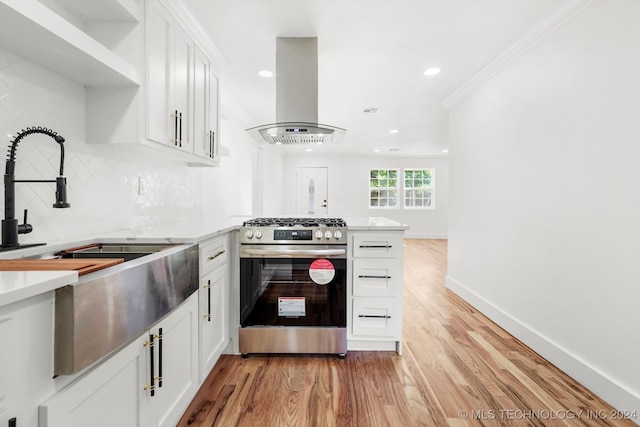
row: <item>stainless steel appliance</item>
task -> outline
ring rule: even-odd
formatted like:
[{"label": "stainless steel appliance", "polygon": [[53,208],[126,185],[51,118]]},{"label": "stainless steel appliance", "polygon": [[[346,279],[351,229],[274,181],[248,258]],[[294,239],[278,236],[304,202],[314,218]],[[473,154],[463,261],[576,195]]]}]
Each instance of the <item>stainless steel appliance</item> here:
[{"label": "stainless steel appliance", "polygon": [[343,358],[346,353],[346,325],[347,237],[345,220],[338,218],[259,218],[244,223],[240,233],[240,308],[239,350],[245,357],[250,353],[320,353],[337,354]]},{"label": "stainless steel appliance", "polygon": [[276,37],[276,123],[267,124],[246,129],[252,136],[262,143],[291,145],[292,144],[318,144],[334,142],[338,142],[344,137],[346,130],[338,127],[318,123],[318,56],[317,37]]}]

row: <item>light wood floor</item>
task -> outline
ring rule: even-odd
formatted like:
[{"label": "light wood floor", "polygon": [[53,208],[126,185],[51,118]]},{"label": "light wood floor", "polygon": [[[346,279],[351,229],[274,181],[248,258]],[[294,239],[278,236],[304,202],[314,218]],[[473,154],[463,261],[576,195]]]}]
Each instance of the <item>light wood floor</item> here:
[{"label": "light wood floor", "polygon": [[447,241],[406,239],[405,244],[404,303],[404,353],[402,357],[390,352],[349,352],[345,360],[330,356],[250,356],[247,360],[231,354],[221,358],[184,415],[178,426],[306,426],[431,426],[635,426],[634,422],[616,419],[617,412],[445,288]]}]

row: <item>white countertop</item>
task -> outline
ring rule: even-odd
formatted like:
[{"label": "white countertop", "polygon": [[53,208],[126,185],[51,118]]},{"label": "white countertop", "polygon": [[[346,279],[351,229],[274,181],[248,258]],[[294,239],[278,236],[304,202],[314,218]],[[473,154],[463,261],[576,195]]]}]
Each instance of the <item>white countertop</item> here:
[{"label": "white countertop", "polygon": [[[206,224],[189,222],[169,224],[140,229],[122,230],[98,234],[94,236],[77,237],[50,242],[46,245],[29,247],[12,251],[0,252],[0,259],[14,259],[28,257],[36,257],[46,254],[52,254],[60,250],[97,242],[116,243],[125,242],[146,243],[198,243],[238,228],[245,217],[230,217],[228,221]],[[74,271],[0,271],[0,307],[44,293],[57,288],[77,282],[78,274]]]},{"label": "white countertop", "polygon": [[408,230],[409,226],[400,222],[383,217],[344,217],[348,230],[361,231],[367,230],[370,231],[401,231]]},{"label": "white countertop", "polygon": [[[197,222],[186,222],[102,233],[92,236],[78,237],[56,241],[43,246],[36,246],[18,250],[5,252],[0,252],[0,259],[13,259],[39,256],[43,254],[50,254],[63,249],[97,242],[114,243],[128,242],[143,243],[198,243],[239,228],[244,220],[251,219],[247,216],[238,216],[207,223]],[[0,271],[0,307],[24,299],[76,282],[78,278],[76,271],[50,271],[4,272]],[[359,231],[403,231],[409,229],[407,225],[398,222],[384,217],[344,217],[348,230]]]},{"label": "white countertop", "polygon": [[40,294],[44,293],[69,284],[74,283],[78,280],[78,274],[74,271],[0,271],[0,307]]}]

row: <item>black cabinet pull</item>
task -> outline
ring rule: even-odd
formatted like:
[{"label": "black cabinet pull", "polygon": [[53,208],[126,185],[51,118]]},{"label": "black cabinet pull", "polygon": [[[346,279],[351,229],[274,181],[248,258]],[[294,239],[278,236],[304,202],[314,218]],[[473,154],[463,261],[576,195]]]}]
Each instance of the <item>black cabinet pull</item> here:
[{"label": "black cabinet pull", "polygon": [[158,352],[159,359],[158,360],[158,387],[162,387],[163,376],[162,372],[163,358],[163,329],[159,327],[159,332],[156,336],[156,338],[158,338],[159,347]]},{"label": "black cabinet pull", "polygon": [[179,125],[179,137],[178,141],[179,143],[179,147],[182,147],[182,123],[183,115],[181,111],[179,114],[179,120],[180,118]]},{"label": "black cabinet pull", "polygon": [[389,319],[392,317],[388,315],[358,315],[359,318],[376,318]]},{"label": "black cabinet pull", "polygon": [[210,130],[209,133],[209,157],[212,158],[214,157],[214,148],[213,150],[214,144],[214,132]]},{"label": "black cabinet pull", "polygon": [[174,137],[173,141],[176,146],[178,145],[178,112],[176,109],[173,116],[174,118]]},{"label": "black cabinet pull", "polygon": [[391,279],[391,276],[385,276],[367,275],[359,275],[358,278],[365,279]]},{"label": "black cabinet pull", "polygon": [[149,347],[150,355],[150,384],[145,386],[145,390],[150,390],[150,395],[153,397],[155,394],[154,388],[155,390],[154,361],[154,338],[153,334],[149,334],[149,341],[146,341],[142,344]]},{"label": "black cabinet pull", "polygon": [[360,245],[359,248],[367,249],[372,248],[383,248],[388,249],[392,248],[392,246],[387,244],[388,245]]},{"label": "black cabinet pull", "polygon": [[225,252],[225,250],[220,250],[222,251],[218,251],[215,255],[209,256],[208,256],[207,260],[210,261],[211,261],[224,254]]},{"label": "black cabinet pull", "polygon": [[208,306],[207,313],[208,311],[207,321],[210,322],[211,320],[211,283],[209,279],[208,282],[207,290],[208,294]]}]

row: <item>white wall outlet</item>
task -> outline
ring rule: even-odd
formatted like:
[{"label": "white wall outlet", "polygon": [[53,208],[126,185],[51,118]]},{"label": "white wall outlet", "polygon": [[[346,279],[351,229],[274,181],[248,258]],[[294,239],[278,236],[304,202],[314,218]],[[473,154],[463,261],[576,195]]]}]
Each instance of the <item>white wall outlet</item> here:
[{"label": "white wall outlet", "polygon": [[146,178],[142,176],[138,176],[138,195],[146,195],[148,191],[148,186],[149,186],[148,182]]}]

